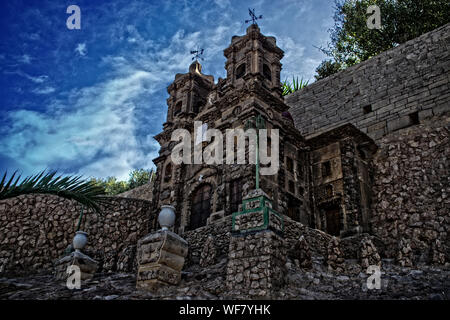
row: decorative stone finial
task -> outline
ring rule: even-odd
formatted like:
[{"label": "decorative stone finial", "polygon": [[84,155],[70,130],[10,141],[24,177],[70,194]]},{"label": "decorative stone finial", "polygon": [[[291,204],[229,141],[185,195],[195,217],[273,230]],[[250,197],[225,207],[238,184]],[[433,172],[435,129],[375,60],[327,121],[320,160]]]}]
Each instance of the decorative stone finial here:
[{"label": "decorative stone finial", "polygon": [[162,205],[161,208],[162,208],[160,213],[158,217],[158,221],[163,230],[167,230],[174,225],[175,219],[175,209],[173,206],[167,205]]},{"label": "decorative stone finial", "polygon": [[77,231],[75,236],[73,239],[73,247],[75,250],[75,251],[79,252],[84,248],[87,243],[87,233],[82,231]]}]

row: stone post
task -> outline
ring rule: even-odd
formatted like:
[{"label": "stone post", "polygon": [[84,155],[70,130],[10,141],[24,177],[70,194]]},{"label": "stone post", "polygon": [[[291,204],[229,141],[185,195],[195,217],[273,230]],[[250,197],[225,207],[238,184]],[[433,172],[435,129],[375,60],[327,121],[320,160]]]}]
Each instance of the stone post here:
[{"label": "stone post", "polygon": [[138,267],[136,288],[140,289],[144,289],[152,291],[157,291],[159,287],[169,285],[177,285],[181,280],[181,271],[183,267],[185,258],[188,252],[188,243],[178,235],[168,230],[160,230],[149,234],[138,242],[137,253]]},{"label": "stone post", "polygon": [[281,288],[284,282],[286,256],[283,235],[283,221],[281,216],[272,209],[272,203],[267,194],[259,188],[250,192],[243,200],[242,211],[233,213],[232,230],[232,235],[229,246],[227,272],[227,287],[231,296],[250,298],[271,298],[277,290]]},{"label": "stone post", "polygon": [[68,255],[67,255],[60,259],[55,263],[55,278],[59,280],[67,280],[71,273],[69,267],[74,266],[79,267],[80,277],[80,281],[87,281],[93,278],[95,273],[98,268],[98,262],[80,251],[84,248],[87,243],[87,233],[82,231],[77,231],[72,243],[73,244],[67,248],[76,250],[72,252],[68,252],[71,250],[67,250]]},{"label": "stone post", "polygon": [[98,262],[86,255],[79,251],[75,251],[57,261],[55,265],[55,278],[58,280],[65,280],[69,277],[68,268],[71,266],[78,266],[80,270],[80,280],[87,281],[92,279],[98,267]]}]

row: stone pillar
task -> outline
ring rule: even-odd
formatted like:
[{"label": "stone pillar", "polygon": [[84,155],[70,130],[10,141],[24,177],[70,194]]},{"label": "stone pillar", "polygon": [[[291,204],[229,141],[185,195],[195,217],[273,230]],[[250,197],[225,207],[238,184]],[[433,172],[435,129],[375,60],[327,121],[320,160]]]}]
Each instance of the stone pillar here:
[{"label": "stone pillar", "polygon": [[137,282],[136,287],[139,289],[144,289],[152,291],[156,291],[159,287],[169,285],[177,285],[181,280],[181,271],[183,267],[185,258],[188,252],[188,243],[178,235],[168,230],[160,230],[149,234],[138,242],[137,254],[138,264]]},{"label": "stone pillar", "polygon": [[252,191],[243,199],[242,212],[233,213],[232,230],[228,255],[227,276],[226,280],[230,296],[256,298],[271,298],[274,294],[284,283],[286,256],[283,235],[283,221],[281,216],[272,209],[272,203],[267,194],[260,189]]}]

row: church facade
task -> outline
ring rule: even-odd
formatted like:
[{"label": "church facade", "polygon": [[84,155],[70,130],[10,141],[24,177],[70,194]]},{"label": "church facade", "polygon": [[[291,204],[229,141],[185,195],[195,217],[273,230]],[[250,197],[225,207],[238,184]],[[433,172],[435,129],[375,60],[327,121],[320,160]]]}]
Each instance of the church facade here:
[{"label": "church facade", "polygon": [[[371,159],[377,147],[373,140],[349,123],[306,140],[295,127],[293,119],[283,98],[280,84],[281,60],[284,53],[276,44],[276,39],[262,34],[257,24],[252,24],[243,36],[233,36],[230,45],[225,50],[227,76],[215,83],[213,76],[202,74],[202,67],[198,61],[192,63],[187,74],[177,74],[174,81],[168,88],[169,93],[167,119],[163,126],[163,131],[155,137],[161,147],[159,155],[154,161],[157,168],[153,191],[153,214],[157,216],[162,205],[173,205],[176,212],[175,232],[180,234],[201,228],[241,210],[242,200],[256,185],[255,164],[199,164],[173,163],[171,154],[178,141],[172,141],[172,135],[176,129],[187,129],[192,135],[192,150],[198,143],[204,149],[209,143],[197,138],[198,134],[194,125],[196,121],[204,124],[205,128],[220,130],[225,138],[227,129],[244,129],[258,117],[263,120],[264,127],[269,132],[277,128],[279,135],[278,148],[279,169],[274,175],[260,175],[259,186],[272,200],[274,210],[281,214],[312,228],[319,229],[337,237],[370,231],[370,213],[372,174]],[[267,155],[271,154],[274,141],[267,140]],[[246,151],[251,142],[246,138]],[[156,223],[151,228],[157,229]]]}]

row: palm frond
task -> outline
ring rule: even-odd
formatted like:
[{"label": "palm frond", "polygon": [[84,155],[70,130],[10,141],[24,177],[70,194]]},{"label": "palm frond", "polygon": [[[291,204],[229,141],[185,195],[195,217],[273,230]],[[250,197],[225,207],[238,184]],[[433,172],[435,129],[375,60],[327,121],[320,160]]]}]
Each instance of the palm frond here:
[{"label": "palm frond", "polygon": [[19,183],[21,176],[16,177],[17,172],[16,170],[8,180],[7,178],[7,172],[5,172],[0,183],[0,200],[11,198],[25,194],[53,194],[70,200],[74,200],[85,206],[94,210],[99,213],[101,212],[100,205],[107,205],[109,202],[107,197],[105,197],[105,191],[102,186],[95,184],[91,181],[82,180],[82,176],[69,176],[63,177],[60,175],[56,177],[56,171],[45,172],[45,170],[35,175],[29,176]]},{"label": "palm frond", "polygon": [[293,77],[292,83],[287,82],[287,78],[282,84],[282,95],[285,96],[294,92],[302,89],[308,85],[310,80],[306,81],[302,78],[299,81],[298,77],[296,78]]}]

